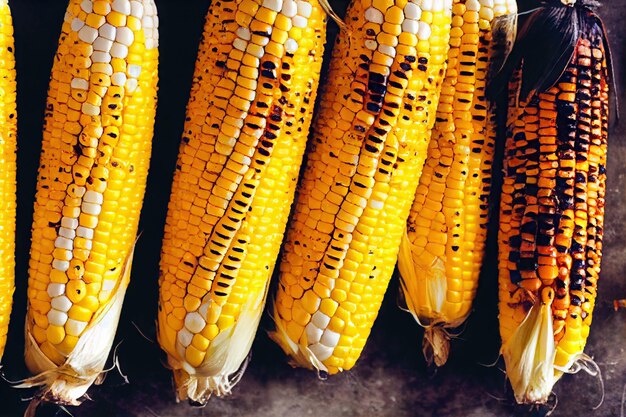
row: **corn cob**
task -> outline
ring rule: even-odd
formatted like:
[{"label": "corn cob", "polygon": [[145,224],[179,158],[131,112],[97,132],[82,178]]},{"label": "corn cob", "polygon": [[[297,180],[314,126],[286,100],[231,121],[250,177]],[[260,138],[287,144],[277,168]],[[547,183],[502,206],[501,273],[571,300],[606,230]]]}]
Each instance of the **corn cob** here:
[{"label": "corn cob", "polygon": [[3,167],[0,171],[0,361],[5,348],[14,289],[15,247],[16,189],[16,139],[17,125],[16,102],[16,82],[12,18],[7,0],[0,0],[0,163]]},{"label": "corn cob", "polygon": [[[522,28],[508,65],[510,69],[516,69],[509,86],[508,136],[506,142],[499,236],[500,300],[500,330],[503,342],[502,351],[516,400],[521,403],[544,403],[562,373],[594,368],[594,364],[583,352],[591,323],[600,269],[604,212],[609,105],[608,63],[610,56],[602,23],[586,1],[568,2],[548,2],[532,13]],[[546,54],[535,47],[540,43],[552,54]]]},{"label": "corn cob", "polygon": [[408,310],[425,329],[423,350],[429,364],[443,365],[447,360],[449,349],[449,330],[460,326],[469,315],[477,287],[487,232],[491,171],[495,142],[495,129],[491,121],[492,108],[485,95],[489,64],[494,47],[492,43],[492,25],[495,19],[509,17],[516,13],[516,2],[511,0],[454,0],[448,67],[444,81],[432,140],[407,225],[407,233],[403,236],[398,262],[404,299]]},{"label": "corn cob", "polygon": [[102,372],[113,341],[130,273],[134,245],[149,163],[156,103],[158,44],[158,22],[154,0],[71,0],[66,13],[50,80],[34,214],[28,290],[28,312],[26,322],[26,364],[35,375],[21,386],[43,386],[39,399],[77,405],[86,391]]},{"label": "corn cob", "polygon": [[300,190],[295,213],[287,238],[274,310],[276,330],[272,335],[296,365],[332,374],[352,368],[363,349],[395,266],[401,237],[424,161],[435,116],[448,47],[452,0],[419,1],[393,0],[354,0],[347,13],[346,22],[333,51],[329,79],[315,124],[313,142]]},{"label": "corn cob", "polygon": [[178,399],[204,404],[212,394],[227,395],[243,373],[242,365],[251,347],[265,303],[268,285],[275,265],[293,198],[308,134],[319,81],[326,29],[326,18],[317,0],[227,0],[210,5],[200,47],[167,217],[161,260],[159,321],[159,341],[173,370]]}]

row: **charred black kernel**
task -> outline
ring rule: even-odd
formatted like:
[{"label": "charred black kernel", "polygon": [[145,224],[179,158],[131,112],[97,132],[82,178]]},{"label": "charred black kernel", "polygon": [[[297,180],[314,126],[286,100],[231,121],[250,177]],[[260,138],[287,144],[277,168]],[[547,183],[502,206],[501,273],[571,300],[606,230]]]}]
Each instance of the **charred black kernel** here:
[{"label": "charred black kernel", "polygon": [[518,263],[520,271],[535,271],[537,270],[539,265],[537,264],[536,259],[532,258],[521,258]]},{"label": "charred black kernel", "polygon": [[408,80],[408,78],[405,72],[396,70],[396,71],[393,72],[393,75],[399,78],[404,80]]},{"label": "charred black kernel", "polygon": [[378,94],[370,94],[370,100],[375,103],[382,103],[384,100],[384,95]]},{"label": "charred black kernel", "polygon": [[510,276],[511,282],[515,284],[519,284],[522,280],[521,273],[517,270],[511,270],[510,272]]},{"label": "charred black kernel", "polygon": [[553,240],[551,236],[544,234],[539,234],[537,237],[537,244],[540,246],[551,246],[552,244],[552,240]]},{"label": "charred black kernel", "polygon": [[368,88],[371,93],[378,94],[385,94],[386,92],[386,87],[384,84],[372,82],[368,82]]},{"label": "charred black kernel", "polygon": [[532,221],[531,222],[527,222],[522,225],[520,229],[522,233],[526,233],[534,235],[536,233],[537,229],[537,223]]},{"label": "charred black kernel", "polygon": [[367,110],[368,110],[375,113],[379,112],[381,108],[381,106],[375,103],[369,102],[368,102],[366,106]]},{"label": "charred black kernel", "polygon": [[369,80],[370,82],[381,83],[385,83],[386,79],[386,77],[381,74],[373,72],[369,74]]}]

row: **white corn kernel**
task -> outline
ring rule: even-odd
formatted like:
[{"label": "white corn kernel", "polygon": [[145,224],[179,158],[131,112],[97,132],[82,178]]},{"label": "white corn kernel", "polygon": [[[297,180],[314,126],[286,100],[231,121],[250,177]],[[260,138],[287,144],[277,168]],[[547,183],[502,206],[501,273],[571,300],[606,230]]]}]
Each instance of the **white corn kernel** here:
[{"label": "white corn kernel", "polygon": [[193,334],[186,329],[184,328],[178,332],[178,341],[182,346],[186,348],[187,347],[191,344],[193,338]]},{"label": "white corn kernel", "polygon": [[91,56],[92,61],[95,63],[107,63],[111,62],[111,56],[109,53],[100,51],[95,51]]},{"label": "white corn kernel", "polygon": [[378,24],[382,24],[384,22],[384,18],[383,13],[379,10],[373,7],[369,7],[365,12],[364,16],[367,21]]},{"label": "white corn kernel", "polygon": [[103,204],[103,194],[92,190],[88,190],[85,194],[83,200],[89,203],[99,204],[99,205]]},{"label": "white corn kernel", "polygon": [[140,1],[131,1],[131,15],[139,19],[142,19],[144,14],[144,8]]},{"label": "white corn kernel", "polygon": [[67,296],[62,295],[54,298],[51,301],[51,307],[56,310],[63,312],[67,312],[72,306],[72,303]]},{"label": "white corn kernel", "polygon": [[296,2],[292,0],[284,0],[281,11],[281,13],[285,16],[289,18],[293,18],[297,14],[297,10],[298,10]]},{"label": "white corn kernel", "polygon": [[418,20],[421,18],[421,9],[415,4],[410,2],[405,5],[404,10],[405,19],[409,19]]},{"label": "white corn kernel", "polygon": [[55,241],[55,247],[58,248],[68,250],[72,250],[73,248],[73,241],[69,239],[62,237],[57,237]]},{"label": "white corn kernel", "polygon": [[83,90],[88,90],[89,86],[89,82],[87,80],[80,78],[74,78],[71,83],[71,88]]},{"label": "white corn kernel", "polygon": [[63,261],[55,259],[52,263],[52,267],[57,270],[64,272],[68,270],[70,265],[70,263],[66,261]]},{"label": "white corn kernel", "polygon": [[67,228],[71,229],[75,229],[77,228],[79,223],[78,219],[71,218],[67,217],[63,217],[61,220],[61,226]]},{"label": "white corn kernel", "polygon": [[93,4],[91,0],[83,0],[81,3],[81,8],[84,12],[88,14],[93,12]]},{"label": "white corn kernel", "polygon": [[308,23],[308,20],[301,16],[297,15],[291,19],[294,27],[299,28],[306,28]]},{"label": "white corn kernel", "polygon": [[319,328],[312,323],[310,323],[305,327],[308,344],[309,343],[315,343],[319,342],[322,336],[323,332],[323,330]]},{"label": "white corn kernel", "polygon": [[124,86],[126,82],[127,78],[125,73],[117,72],[119,73],[114,73],[111,79],[112,84],[116,86]]},{"label": "white corn kernel", "polygon": [[313,354],[319,361],[323,361],[327,359],[331,356],[334,349],[323,345],[323,344],[319,343],[315,343],[315,344],[309,346],[309,349]]},{"label": "white corn kernel", "polygon": [[302,16],[308,19],[311,15],[312,11],[312,6],[309,2],[305,1],[298,1],[297,4],[298,15]]},{"label": "white corn kernel", "polygon": [[79,30],[78,35],[79,39],[88,44],[91,44],[97,39],[98,35],[98,31],[95,29],[89,26],[84,26]]},{"label": "white corn kernel", "polygon": [[64,326],[68,318],[67,313],[52,309],[48,312],[47,316],[49,324],[57,326]]},{"label": "white corn kernel", "polygon": [[74,230],[69,228],[61,227],[59,229],[59,236],[61,236],[68,239],[74,239],[76,234]]},{"label": "white corn kernel", "polygon": [[297,51],[298,47],[298,44],[294,39],[290,38],[285,42],[285,49],[288,53],[293,54]]},{"label": "white corn kernel", "polygon": [[127,72],[130,77],[137,78],[141,75],[142,67],[138,65],[132,64],[127,66]]},{"label": "white corn kernel", "polygon": [[56,283],[50,283],[48,286],[47,291],[48,295],[52,298],[62,295],[65,293],[65,286],[64,284]]},{"label": "white corn kernel", "polygon": [[263,7],[264,7],[271,10],[275,12],[280,12],[282,8],[282,0],[263,0]]},{"label": "white corn kernel", "polygon": [[107,23],[104,24],[104,25],[99,28],[98,32],[100,35],[102,37],[109,40],[114,41],[116,37],[116,31],[117,31],[115,27]]},{"label": "white corn kernel", "polygon": [[335,348],[339,342],[340,336],[339,334],[329,329],[324,330],[324,334],[321,339],[321,343],[326,346],[333,348]]},{"label": "white corn kernel", "polygon": [[184,324],[186,329],[188,329],[191,333],[195,334],[201,332],[204,328],[206,324],[204,318],[200,316],[199,312],[191,312],[186,315]]},{"label": "white corn kernel", "polygon": [[117,29],[116,40],[118,42],[126,46],[131,46],[134,40],[134,34],[131,29],[130,29],[126,27],[121,27]]},{"label": "white corn kernel", "polygon": [[131,6],[129,0],[114,0],[112,4],[112,8],[113,10],[125,15],[130,15],[131,13]]},{"label": "white corn kernel", "polygon": [[85,22],[77,18],[74,18],[71,23],[71,30],[75,32],[77,32],[81,30],[85,25]]},{"label": "white corn kernel", "polygon": [[251,37],[251,34],[249,29],[244,27],[239,27],[236,31],[236,35],[240,38],[246,41],[249,41]]},{"label": "white corn kernel", "polygon": [[117,42],[115,42],[112,47],[111,50],[111,57],[123,59],[127,57],[128,55],[128,48],[127,46]]},{"label": "white corn kernel", "polygon": [[93,239],[94,233],[93,229],[86,228],[86,227],[81,226],[79,227],[78,227],[76,232],[78,237],[81,237],[89,240]]},{"label": "white corn kernel", "polygon": [[83,322],[72,319],[68,319],[65,325],[65,329],[67,334],[71,336],[76,336],[74,337],[80,336],[85,328],[86,328],[87,324],[86,322]]}]

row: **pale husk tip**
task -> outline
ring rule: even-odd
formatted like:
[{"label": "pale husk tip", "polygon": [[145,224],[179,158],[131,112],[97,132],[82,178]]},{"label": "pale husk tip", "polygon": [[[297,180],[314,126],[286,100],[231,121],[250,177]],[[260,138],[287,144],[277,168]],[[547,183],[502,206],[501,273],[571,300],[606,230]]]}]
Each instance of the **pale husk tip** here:
[{"label": "pale husk tip", "polygon": [[40,387],[39,393],[34,397],[25,414],[26,417],[34,416],[37,405],[43,401],[51,402],[60,405],[80,405],[91,385],[101,381],[108,356],[112,347],[127,287],[129,282],[134,250],[133,248],[124,265],[124,269],[111,298],[108,303],[96,312],[91,322],[79,339],[73,350],[62,365],[57,365],[48,358],[41,350],[27,326],[25,330],[26,334],[25,359],[27,366],[35,375],[17,383],[16,388],[29,388]]}]

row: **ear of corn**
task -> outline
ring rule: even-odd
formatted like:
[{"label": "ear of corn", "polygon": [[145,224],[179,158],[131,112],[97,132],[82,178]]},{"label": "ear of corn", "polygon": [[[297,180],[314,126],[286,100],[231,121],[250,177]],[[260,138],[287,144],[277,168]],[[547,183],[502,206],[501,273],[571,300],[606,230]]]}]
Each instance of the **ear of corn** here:
[{"label": "ear of corn", "polygon": [[161,261],[159,322],[159,343],[168,355],[168,364],[173,370],[178,399],[204,404],[212,394],[227,395],[243,373],[242,364],[250,350],[265,303],[268,284],[275,265],[293,198],[315,103],[325,39],[326,19],[318,0],[236,0],[212,3],[207,16],[204,35],[199,51],[183,137],[168,212]]},{"label": "ear of corn", "polygon": [[[518,68],[510,83],[509,115],[504,167],[504,181],[500,215],[499,254],[500,270],[500,330],[503,343],[502,352],[517,401],[521,403],[544,403],[562,373],[591,368],[595,365],[583,352],[592,318],[601,261],[605,192],[609,102],[606,38],[599,19],[583,1],[571,7],[556,5],[542,7],[530,16],[512,55],[510,66]],[[536,50],[539,41],[564,43],[564,48],[545,54]],[[564,68],[553,64],[563,50],[567,60]],[[578,25],[566,36],[555,28],[559,26]],[[556,77],[556,84],[544,88],[538,87],[550,77]]]},{"label": "ear of corn", "polygon": [[112,345],[130,273],[134,245],[149,163],[156,103],[158,43],[156,7],[152,0],[113,0],[107,1],[71,0],[66,13],[50,81],[34,214],[28,290],[28,312],[26,320],[26,364],[35,375],[21,386],[42,386],[40,399],[75,405],[101,373]]},{"label": "ear of corn", "polygon": [[354,0],[347,13],[346,22],[333,51],[329,79],[315,124],[312,147],[300,189],[295,214],[287,236],[274,312],[276,330],[272,335],[296,365],[332,374],[352,368],[363,349],[395,266],[401,237],[424,161],[435,116],[448,47],[452,1],[371,1]]},{"label": "ear of corn", "polygon": [[492,107],[485,94],[490,57],[503,46],[492,44],[492,26],[494,19],[507,18],[517,12],[514,0],[454,0],[448,65],[441,94],[437,117],[426,161],[407,224],[407,232],[403,237],[398,262],[404,299],[408,310],[425,329],[424,352],[428,362],[441,366],[447,361],[449,347],[449,330],[460,326],[469,315],[477,287],[486,240],[491,182],[491,172],[495,142],[495,127],[492,121]]},{"label": "ear of corn", "polygon": [[16,139],[17,125],[16,102],[16,82],[12,18],[7,0],[0,0],[0,167],[0,231],[0,361],[5,347],[14,289],[15,247],[16,189]]}]

